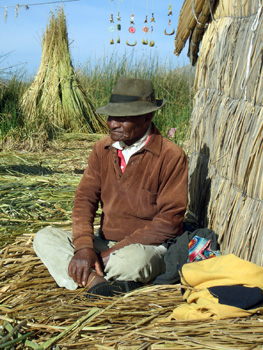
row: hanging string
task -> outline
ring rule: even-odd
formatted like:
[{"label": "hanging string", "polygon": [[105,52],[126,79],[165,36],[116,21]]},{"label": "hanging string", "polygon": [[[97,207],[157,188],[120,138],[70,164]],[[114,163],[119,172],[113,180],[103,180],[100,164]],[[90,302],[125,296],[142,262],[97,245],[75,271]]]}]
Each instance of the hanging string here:
[{"label": "hanging string", "polygon": [[203,24],[198,21],[198,18],[195,11],[194,6],[194,0],[192,0],[192,12],[197,23],[199,25],[203,26]]},{"label": "hanging string", "polygon": [[7,6],[0,6],[0,8],[6,9],[11,8],[19,8],[24,7],[25,9],[29,9],[30,7],[31,6],[44,5],[48,4],[63,3],[77,1],[81,1],[79,0],[56,0],[58,1],[43,2],[39,3],[27,4],[19,4]]},{"label": "hanging string", "polygon": [[120,22],[121,19],[120,14],[120,0],[118,0],[118,14],[117,18]]},{"label": "hanging string", "polygon": [[8,14],[8,8],[15,8],[15,18],[17,18],[20,12],[21,8],[24,8],[25,10],[29,10],[30,6],[45,5],[49,4],[62,3],[77,1],[81,1],[79,0],[56,0],[58,1],[36,3],[30,4],[19,4],[7,6],[0,6],[0,8],[4,9],[4,21],[6,22]]}]

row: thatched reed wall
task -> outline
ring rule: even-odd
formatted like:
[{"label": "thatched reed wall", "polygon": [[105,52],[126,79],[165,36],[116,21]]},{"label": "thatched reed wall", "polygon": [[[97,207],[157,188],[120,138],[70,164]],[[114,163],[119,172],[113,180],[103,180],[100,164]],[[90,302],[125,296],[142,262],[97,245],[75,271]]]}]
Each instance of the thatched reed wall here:
[{"label": "thatched reed wall", "polygon": [[[188,219],[193,221],[200,225],[207,226],[213,229],[218,233],[223,253],[234,253],[244,259],[263,265],[263,184],[262,180],[263,166],[263,14],[262,1],[256,0],[237,1],[219,0],[215,5],[201,43],[195,79],[195,87],[196,91],[193,112],[191,118],[191,133],[188,145],[190,172]],[[184,1],[192,4],[192,0]]]}]

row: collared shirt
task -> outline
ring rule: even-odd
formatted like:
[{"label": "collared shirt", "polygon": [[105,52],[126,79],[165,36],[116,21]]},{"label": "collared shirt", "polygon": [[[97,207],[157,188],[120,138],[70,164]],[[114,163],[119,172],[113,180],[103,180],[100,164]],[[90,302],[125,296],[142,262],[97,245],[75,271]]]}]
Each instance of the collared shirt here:
[{"label": "collared shirt", "polygon": [[127,164],[131,156],[141,149],[147,142],[151,132],[152,125],[150,123],[150,125],[147,131],[144,136],[131,145],[129,146],[122,141],[118,141],[113,143],[112,146],[117,149],[122,151],[123,156],[126,164]]}]

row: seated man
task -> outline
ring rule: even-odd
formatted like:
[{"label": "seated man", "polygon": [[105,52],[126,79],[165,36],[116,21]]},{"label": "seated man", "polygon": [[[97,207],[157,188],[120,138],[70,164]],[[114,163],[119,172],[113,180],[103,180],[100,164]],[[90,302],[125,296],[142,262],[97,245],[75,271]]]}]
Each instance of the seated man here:
[{"label": "seated man", "polygon": [[[107,123],[110,136],[95,143],[88,160],[88,164],[76,192],[72,217],[73,223],[73,233],[50,227],[44,228],[37,233],[34,240],[34,250],[47,267],[59,286],[73,290],[79,286],[87,287],[89,293],[112,296],[117,292],[126,292],[151,281],[164,272],[165,266],[163,258],[167,248],[162,244],[169,239],[182,234],[182,224],[187,202],[187,189],[188,165],[186,155],[176,144],[162,137],[152,121],[154,113],[164,105],[165,101],[155,99],[153,87],[151,80],[127,78],[122,77],[113,90],[109,104],[98,109],[97,112],[108,115]],[[100,202],[102,210],[100,228],[96,234],[93,233],[93,222]]]}]

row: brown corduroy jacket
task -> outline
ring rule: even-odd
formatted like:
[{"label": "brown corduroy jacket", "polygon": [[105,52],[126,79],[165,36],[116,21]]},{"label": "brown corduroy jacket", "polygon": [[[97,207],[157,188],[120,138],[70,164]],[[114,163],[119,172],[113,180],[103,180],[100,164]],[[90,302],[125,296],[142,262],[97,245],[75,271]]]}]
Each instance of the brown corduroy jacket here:
[{"label": "brown corduroy jacket", "polygon": [[93,221],[100,201],[102,206],[101,235],[106,239],[119,242],[110,249],[109,253],[115,250],[134,243],[140,243],[144,245],[160,245],[168,239],[182,234],[182,223],[187,204],[188,170],[187,158],[182,149],[172,142],[162,137],[154,125],[152,136],[147,144],[130,158],[123,174],[120,169],[117,151],[113,146],[109,136],[95,143],[88,160],[88,166],[85,171],[76,192],[72,217],[73,223],[73,242],[75,246],[75,252],[83,248],[93,247]]}]

